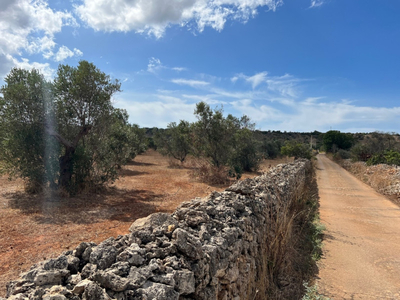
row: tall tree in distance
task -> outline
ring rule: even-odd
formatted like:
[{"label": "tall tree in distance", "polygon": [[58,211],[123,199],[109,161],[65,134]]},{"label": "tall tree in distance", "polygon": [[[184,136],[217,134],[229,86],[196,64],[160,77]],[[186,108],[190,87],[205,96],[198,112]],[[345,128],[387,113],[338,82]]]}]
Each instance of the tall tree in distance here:
[{"label": "tall tree in distance", "polygon": [[182,165],[187,156],[191,151],[192,148],[190,135],[191,131],[191,126],[189,122],[181,120],[179,124],[172,122],[168,124],[167,130],[163,131],[157,131],[155,135],[155,140],[158,150],[161,154],[169,156],[180,161]]},{"label": "tall tree in distance", "polygon": [[255,138],[254,133],[255,124],[245,115],[240,118],[235,117],[231,114],[224,118],[222,109],[214,109],[213,111],[207,103],[201,102],[196,105],[195,115],[197,116],[198,121],[193,124],[194,147],[194,153],[198,156],[207,158],[211,164],[217,168],[224,166],[229,167],[230,174],[240,178],[243,171],[257,170],[261,159],[258,151],[259,145]]},{"label": "tall tree in distance", "polygon": [[217,109],[213,110],[204,102],[200,102],[196,104],[195,114],[198,120],[193,126],[195,139],[194,149],[197,153],[198,156],[202,156],[210,159],[211,164],[217,167],[227,165],[228,162],[233,150],[233,140],[232,138],[236,130],[235,121],[231,118],[224,118],[222,109]]},{"label": "tall tree in distance", "polygon": [[345,150],[349,150],[353,144],[353,138],[351,134],[345,133],[335,130],[331,130],[326,132],[323,136],[323,144],[327,152],[331,152],[335,153],[337,150],[341,149]]}]

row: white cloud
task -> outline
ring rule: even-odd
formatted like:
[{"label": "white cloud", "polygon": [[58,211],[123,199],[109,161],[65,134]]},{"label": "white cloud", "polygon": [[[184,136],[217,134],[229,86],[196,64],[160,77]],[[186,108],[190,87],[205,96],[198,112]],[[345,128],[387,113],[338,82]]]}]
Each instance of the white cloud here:
[{"label": "white cloud", "polygon": [[241,79],[250,84],[254,90],[260,85],[265,84],[266,88],[270,91],[276,93],[281,96],[286,97],[298,97],[299,91],[298,87],[298,83],[303,80],[298,79],[291,75],[287,74],[280,76],[268,76],[268,72],[264,71],[256,74],[252,76],[247,76],[241,73],[231,78],[231,82],[235,82]]},{"label": "white cloud", "polygon": [[163,68],[163,66],[160,60],[160,59],[152,57],[149,60],[147,71],[152,73],[156,73],[156,71],[162,68]]},{"label": "white cloud", "polygon": [[209,82],[196,80],[180,79],[173,79],[170,81],[176,84],[183,85],[187,85],[193,87],[201,87],[206,86],[210,84]]},{"label": "white cloud", "polygon": [[[195,108],[195,103],[189,103],[177,97],[162,95],[151,95],[147,101],[136,101],[126,100],[123,98],[117,98],[115,105],[116,107],[125,109],[128,111],[130,118],[130,122],[138,124],[142,127],[153,127],[166,128],[169,122],[177,122],[180,120],[186,120],[191,122],[195,121],[195,117],[193,113]],[[134,94],[125,99],[136,99],[143,98],[143,95],[138,95]],[[128,97],[128,95],[124,95],[123,97]]]},{"label": "white cloud", "polygon": [[187,69],[183,67],[173,67],[172,70],[179,72],[186,71]]},{"label": "white cloud", "polygon": [[253,89],[257,87],[257,86],[263,82],[265,82],[267,77],[268,72],[262,72],[250,77],[247,77],[245,80],[250,83],[252,84]]},{"label": "white cloud", "polygon": [[42,63],[34,62],[30,63],[28,59],[24,58],[20,61],[14,58],[10,57],[10,59],[15,67],[25,69],[32,70],[30,69],[35,69],[39,70],[42,75],[48,80],[49,80],[53,78],[55,74],[55,70],[50,67],[49,63]]},{"label": "white cloud", "polygon": [[322,97],[316,98],[308,98],[303,101],[296,102],[294,106],[290,105],[290,110],[283,108],[274,107],[273,104],[267,104],[253,101],[248,99],[244,100],[231,102],[234,109],[239,112],[248,115],[253,121],[257,122],[257,126],[265,130],[273,129],[274,130],[299,131],[308,132],[316,130],[323,131],[329,130],[331,127],[346,131],[371,132],[383,127],[390,131],[400,125],[400,107],[387,108],[383,107],[378,107],[358,106],[345,100],[338,102],[321,102]]},{"label": "white cloud", "polygon": [[109,31],[121,31],[123,32],[134,31],[141,33],[151,34],[158,38],[164,35],[166,28],[174,24],[191,28],[194,24],[198,31],[203,31],[205,27],[210,27],[216,30],[221,31],[228,19],[245,22],[250,18],[256,16],[258,7],[266,7],[270,10],[275,11],[278,6],[282,5],[282,0],[181,0],[177,1],[155,0],[116,0],[112,1],[106,0],[83,0],[83,4],[76,6],[76,11],[80,18],[90,26],[96,30]]},{"label": "white cloud", "polygon": [[[124,95],[124,99],[141,99],[140,102],[132,102],[132,107],[128,110],[131,115],[131,121],[143,126],[158,126],[165,127],[168,122],[178,121],[182,119],[193,121],[193,107],[196,102],[203,101],[213,106],[222,104],[226,114],[232,114],[239,117],[244,114],[248,115],[257,124],[257,128],[264,130],[278,130],[310,132],[315,130],[326,131],[332,128],[344,131],[350,131],[368,132],[377,130],[390,131],[396,131],[400,126],[400,107],[389,108],[360,105],[360,101],[338,100],[333,101],[326,95],[310,95],[307,91],[310,87],[304,83],[316,79],[304,79],[287,74],[280,76],[272,76],[265,71],[249,76],[240,73],[230,78],[220,78],[205,74],[191,74],[196,80],[182,77],[173,79],[159,78],[164,83],[168,81],[180,85],[178,88],[158,89],[154,88],[148,93],[128,97]],[[131,102],[126,101],[123,108]],[[236,82],[233,89],[231,82]],[[171,76],[168,72],[165,76]],[[156,95],[153,90],[157,90]]]},{"label": "white cloud", "polygon": [[287,97],[291,97],[295,98],[298,97],[298,83],[303,80],[301,80],[292,76],[293,75],[286,74],[282,76],[280,76],[270,77],[266,79],[267,86],[269,90],[276,92],[277,92],[281,95]]},{"label": "white cloud", "polygon": [[42,54],[44,58],[49,58],[53,56],[53,50],[56,45],[54,38],[55,34],[61,31],[63,26],[78,26],[72,14],[68,12],[55,11],[50,8],[46,0],[4,0],[0,2],[0,61],[6,62],[7,68],[4,66],[0,66],[0,77],[8,72],[10,64],[15,60],[18,55],[20,58],[25,50],[28,54]]},{"label": "white cloud", "polygon": [[318,7],[324,4],[324,0],[311,0],[311,3],[310,8],[313,8]]},{"label": "white cloud", "polygon": [[70,57],[77,56],[81,56],[84,54],[78,49],[74,48],[74,50],[73,51],[69,49],[69,48],[65,46],[61,46],[58,51],[54,56],[54,60],[58,62],[60,62]]},{"label": "white cloud", "polygon": [[197,102],[201,102],[201,101],[205,102],[210,105],[228,104],[228,102],[215,99],[214,98],[215,95],[193,95],[183,94],[182,97],[188,99],[194,100]]}]

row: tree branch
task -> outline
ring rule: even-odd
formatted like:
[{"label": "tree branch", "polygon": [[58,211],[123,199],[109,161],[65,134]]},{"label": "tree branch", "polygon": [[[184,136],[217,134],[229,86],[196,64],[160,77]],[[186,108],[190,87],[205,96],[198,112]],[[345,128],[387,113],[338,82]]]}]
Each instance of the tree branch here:
[{"label": "tree branch", "polygon": [[66,147],[69,148],[73,148],[73,145],[67,140],[58,133],[52,128],[48,125],[46,123],[45,128],[47,133],[52,136],[56,139],[62,144]]},{"label": "tree branch", "polygon": [[76,147],[79,141],[83,136],[87,135],[92,128],[92,126],[90,125],[86,125],[84,126],[83,126],[81,130],[74,140],[73,145],[72,143],[73,147]]}]

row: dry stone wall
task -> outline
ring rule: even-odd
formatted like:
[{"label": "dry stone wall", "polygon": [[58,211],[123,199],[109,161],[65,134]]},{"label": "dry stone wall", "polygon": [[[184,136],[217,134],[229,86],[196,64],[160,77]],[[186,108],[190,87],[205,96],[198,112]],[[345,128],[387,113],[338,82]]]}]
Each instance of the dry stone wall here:
[{"label": "dry stone wall", "polygon": [[298,268],[290,259],[291,239],[296,239],[296,223],[293,216],[300,215],[299,209],[305,209],[298,202],[305,202],[304,195],[312,176],[310,161],[301,160],[290,164],[280,165],[261,176],[239,182],[220,193],[214,192],[205,199],[198,198],[181,204],[173,214],[156,213],[134,222],[130,228],[130,234],[108,239],[98,245],[91,243],[81,243],[75,250],[66,252],[57,258],[42,262],[34,266],[17,280],[9,283],[7,287],[7,299],[72,300],[84,299],[88,300],[181,299],[227,300],[232,299],[277,299],[278,291],[286,291],[279,294],[279,298],[298,299],[299,295],[290,291],[294,286],[302,283],[302,279],[290,274],[291,270]]}]

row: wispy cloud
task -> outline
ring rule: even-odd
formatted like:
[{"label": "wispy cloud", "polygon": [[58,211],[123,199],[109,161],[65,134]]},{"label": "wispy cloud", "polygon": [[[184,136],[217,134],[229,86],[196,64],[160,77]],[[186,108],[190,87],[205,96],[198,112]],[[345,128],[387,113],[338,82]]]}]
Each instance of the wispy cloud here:
[{"label": "wispy cloud", "polygon": [[324,4],[326,2],[323,0],[311,0],[311,3],[310,8],[313,8],[318,7]]},{"label": "wispy cloud", "polygon": [[248,83],[252,86],[253,90],[260,86],[264,84],[266,88],[272,92],[278,93],[282,96],[287,97],[297,97],[299,93],[298,84],[302,80],[293,76],[289,74],[286,74],[282,76],[269,76],[267,71],[263,71],[252,76],[248,76],[242,73],[235,76],[230,79],[234,83],[241,79]]},{"label": "wispy cloud", "polygon": [[164,67],[161,62],[160,59],[153,57],[151,57],[148,64],[147,71],[152,73],[156,73],[156,72]]},{"label": "wispy cloud", "polygon": [[315,99],[308,98],[303,101],[296,102],[296,106],[291,106],[290,110],[283,108],[277,108],[270,104],[264,104],[249,100],[232,102],[234,109],[248,115],[255,121],[259,127],[265,130],[269,129],[293,131],[302,131],[307,132],[316,130],[325,131],[333,128],[345,131],[357,129],[357,130],[365,132],[377,130],[378,126],[384,126],[388,128],[397,128],[400,124],[400,107],[386,108],[382,107],[380,108],[364,106],[357,106],[345,100],[337,102],[325,102],[317,101],[323,98]]},{"label": "wispy cloud", "polygon": [[259,85],[264,82],[266,82],[267,77],[268,73],[266,72],[263,72],[256,74],[250,77],[245,78],[246,81],[252,84],[253,89],[257,87]]},{"label": "wispy cloud", "polygon": [[249,76],[241,73],[225,78],[216,77],[208,74],[197,74],[191,71],[183,74],[178,78],[170,77],[175,74],[169,71],[155,77],[163,85],[162,89],[152,88],[148,93],[132,96],[132,99],[140,99],[142,103],[125,101],[124,108],[129,106],[132,122],[138,122],[143,126],[165,126],[169,122],[185,119],[189,121],[195,120],[193,113],[195,103],[203,101],[212,106],[223,105],[225,113],[229,113],[238,116],[245,114],[257,123],[258,128],[264,130],[309,131],[326,131],[332,128],[344,131],[350,130],[367,131],[381,130],[393,131],[400,126],[400,107],[380,108],[360,105],[361,101],[351,101],[351,99],[332,99],[330,95],[317,94],[309,89],[309,82],[316,83],[318,79],[300,78],[290,74],[272,75],[266,71],[259,72]]},{"label": "wispy cloud", "polygon": [[172,70],[179,72],[186,71],[187,69],[188,68],[178,67],[173,67]]},{"label": "wispy cloud", "polygon": [[209,82],[197,80],[185,79],[179,78],[181,79],[173,79],[170,81],[176,84],[183,85],[187,85],[193,87],[201,87],[206,86],[210,84]]}]

